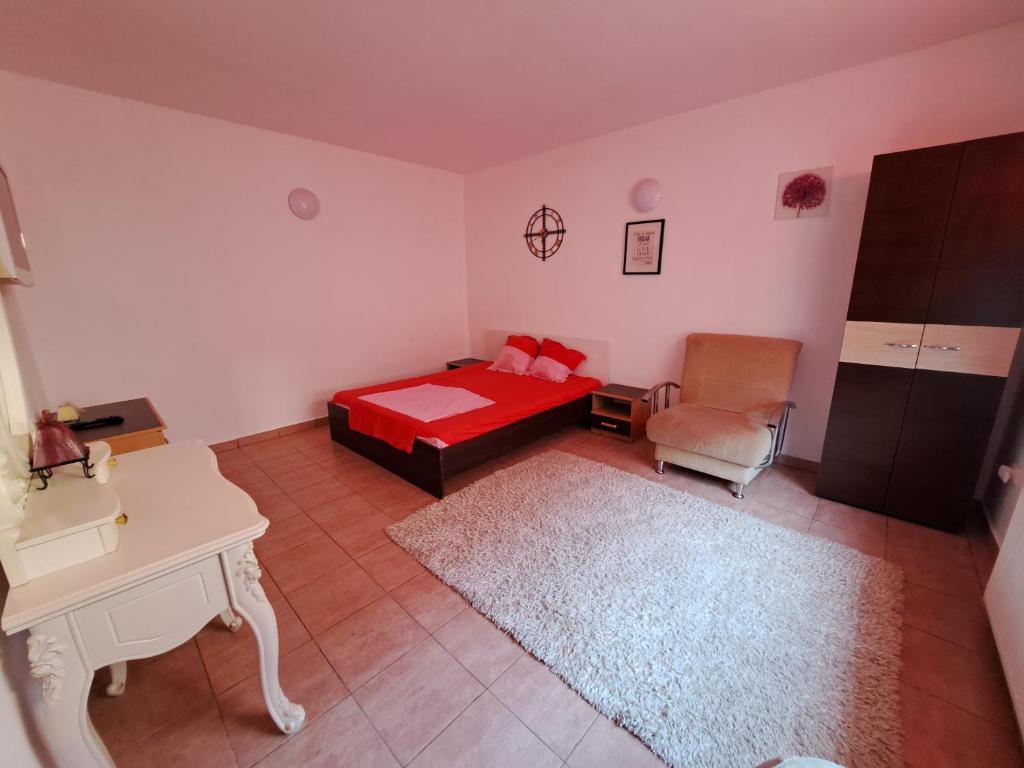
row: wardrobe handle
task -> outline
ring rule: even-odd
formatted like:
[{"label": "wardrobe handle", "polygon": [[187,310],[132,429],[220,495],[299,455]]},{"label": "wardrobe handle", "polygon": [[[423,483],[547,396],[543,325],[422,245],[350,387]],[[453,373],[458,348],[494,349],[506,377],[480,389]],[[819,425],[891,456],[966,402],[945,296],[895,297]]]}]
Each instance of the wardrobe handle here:
[{"label": "wardrobe handle", "polygon": [[958,346],[953,346],[931,345],[922,345],[924,349],[929,349],[941,351],[960,351],[962,347]]},{"label": "wardrobe handle", "polygon": [[910,343],[902,343],[888,342],[884,344],[889,347],[906,348],[918,348],[918,344]]}]

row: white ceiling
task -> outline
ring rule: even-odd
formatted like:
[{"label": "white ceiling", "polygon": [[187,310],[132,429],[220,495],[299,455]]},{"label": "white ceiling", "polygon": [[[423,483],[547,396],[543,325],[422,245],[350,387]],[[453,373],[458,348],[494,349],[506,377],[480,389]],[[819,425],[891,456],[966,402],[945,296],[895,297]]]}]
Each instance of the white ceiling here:
[{"label": "white ceiling", "polygon": [[405,0],[0,0],[0,68],[104,92],[452,170],[468,171],[745,94],[922,47],[1024,18],[1023,0],[650,0],[630,3],[607,0]]}]

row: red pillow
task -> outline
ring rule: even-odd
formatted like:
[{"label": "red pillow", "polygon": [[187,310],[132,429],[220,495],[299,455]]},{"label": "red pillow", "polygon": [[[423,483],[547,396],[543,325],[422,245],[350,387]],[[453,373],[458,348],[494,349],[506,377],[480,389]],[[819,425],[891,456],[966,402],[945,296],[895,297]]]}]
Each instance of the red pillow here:
[{"label": "red pillow", "polygon": [[510,335],[498,356],[488,370],[511,373],[522,375],[528,373],[539,349],[539,344],[535,339],[529,336],[520,336]]},{"label": "red pillow", "polygon": [[505,345],[515,347],[523,351],[531,358],[535,358],[538,354],[541,345],[533,337],[524,335],[510,335],[507,339]]},{"label": "red pillow", "polygon": [[554,360],[566,366],[570,372],[575,370],[586,358],[586,355],[576,350],[571,349],[560,343],[551,339],[545,338],[542,343],[540,349],[540,355]]},{"label": "red pillow", "polygon": [[534,360],[528,373],[536,377],[558,383],[566,381],[571,373],[586,359],[585,355],[579,351],[570,349],[559,343],[545,338],[541,346],[539,357]]}]

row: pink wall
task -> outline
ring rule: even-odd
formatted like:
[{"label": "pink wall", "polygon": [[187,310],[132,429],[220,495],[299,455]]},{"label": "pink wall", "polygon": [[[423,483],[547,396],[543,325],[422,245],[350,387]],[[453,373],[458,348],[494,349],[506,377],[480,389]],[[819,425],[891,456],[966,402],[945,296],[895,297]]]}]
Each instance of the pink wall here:
[{"label": "pink wall", "polygon": [[[149,394],[168,421],[172,438],[195,436],[217,441],[321,415],[323,400],[337,387],[435,369],[445,359],[478,348],[486,328],[525,328],[610,341],[612,378],[637,385],[678,377],[684,334],[702,329],[786,336],[805,342],[793,395],[799,404],[786,452],[815,460],[820,454],[872,156],[876,153],[1024,129],[1024,23],[918,52],[716,105],[462,177],[451,173],[0,72],[0,162],[12,178],[38,285],[4,291],[12,321],[27,328],[33,345],[26,378],[41,391],[37,406],[70,399],[82,404]],[[630,186],[645,175],[660,178],[666,195],[654,216],[668,218],[663,276],[623,277],[621,271],[623,222],[640,217],[627,204]],[[778,172],[834,165],[835,184],[828,218],[777,222],[772,215]],[[528,255],[520,235],[530,213],[543,202],[560,209],[569,231],[561,253],[544,264]],[[324,211],[311,223],[292,218],[284,202],[288,189],[302,185],[318,191]]]},{"label": "pink wall", "polygon": [[[679,375],[685,334],[697,330],[791,337],[804,343],[793,394],[798,404],[785,452],[813,460],[820,458],[873,154],[1024,129],[1024,24],[1017,24],[921,51],[719,104],[468,175],[465,183],[470,345],[476,351],[487,328],[529,329],[611,341],[611,375],[618,382],[644,386]],[[775,221],[772,214],[778,173],[832,165],[835,172],[830,214],[825,218]],[[624,222],[645,218],[667,218],[663,273],[660,277],[621,275]],[[530,213],[543,203],[556,207],[564,218],[568,233],[560,252],[545,264],[529,255],[521,236]],[[651,216],[634,213],[627,202],[631,185],[648,175],[662,181],[664,200]]]},{"label": "pink wall", "polygon": [[[324,401],[339,387],[432,370],[467,351],[462,177],[452,173],[11,74],[0,71],[0,162],[12,181],[37,285],[4,291],[10,313],[29,330],[35,363],[25,376],[43,392],[36,407],[69,399],[84,404],[149,395],[168,423],[171,438],[198,437],[218,441],[325,415]],[[297,185],[317,192],[323,208],[318,219],[304,223],[290,214],[285,197]]]}]

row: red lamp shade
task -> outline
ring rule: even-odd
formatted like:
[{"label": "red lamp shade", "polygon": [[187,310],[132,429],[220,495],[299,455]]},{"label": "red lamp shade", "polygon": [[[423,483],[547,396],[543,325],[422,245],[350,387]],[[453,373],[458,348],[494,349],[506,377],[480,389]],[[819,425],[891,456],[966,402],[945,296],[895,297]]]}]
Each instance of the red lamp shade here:
[{"label": "red lamp shade", "polygon": [[53,413],[44,410],[36,424],[37,432],[33,445],[31,467],[33,471],[45,470],[75,462],[87,462],[89,455],[89,449],[64,423],[59,421]]}]

